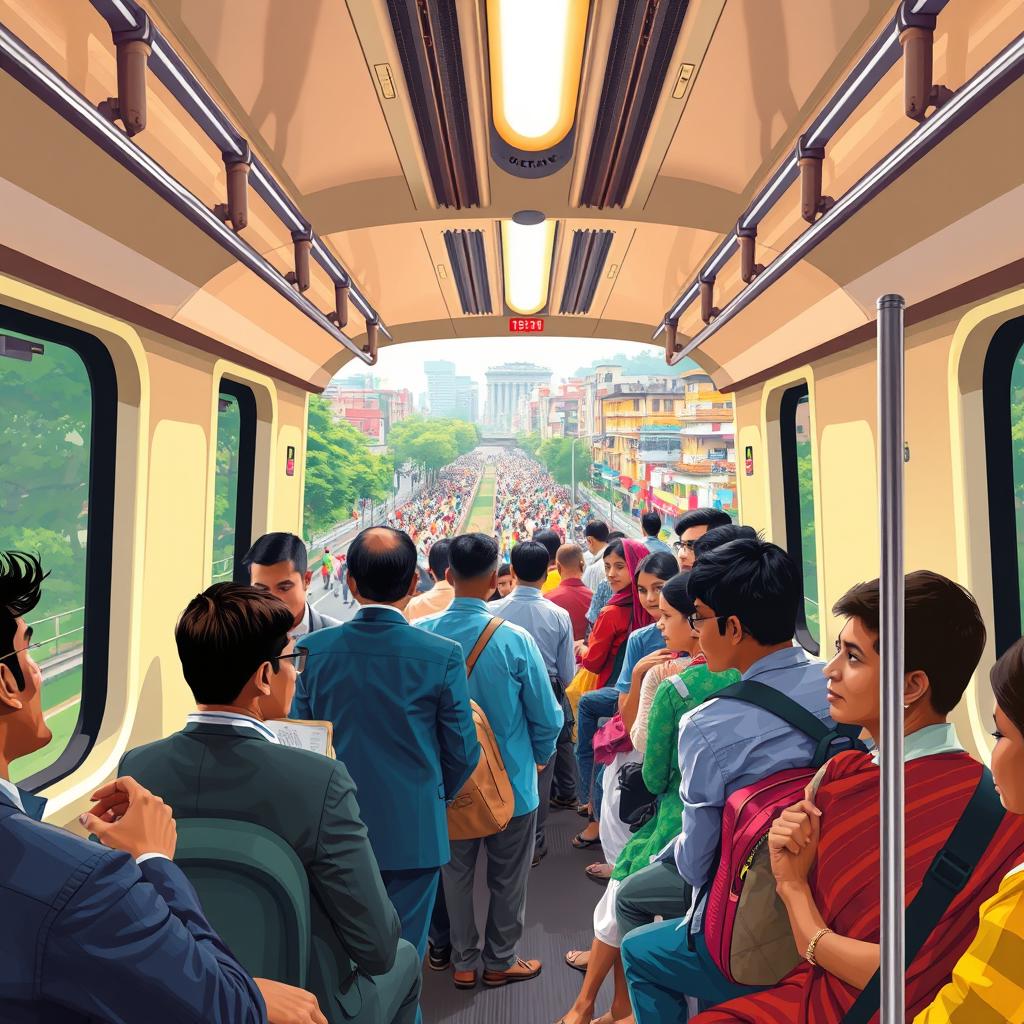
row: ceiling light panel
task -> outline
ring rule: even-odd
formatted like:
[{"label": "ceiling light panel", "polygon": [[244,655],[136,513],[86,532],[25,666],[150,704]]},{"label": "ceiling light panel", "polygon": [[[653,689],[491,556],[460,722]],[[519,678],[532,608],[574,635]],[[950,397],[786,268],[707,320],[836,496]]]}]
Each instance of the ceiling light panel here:
[{"label": "ceiling light panel", "polygon": [[544,308],[547,303],[554,241],[557,221],[544,220],[539,223],[525,224],[508,221],[501,221],[501,230],[504,273],[505,301],[511,311],[524,315],[532,315]]}]

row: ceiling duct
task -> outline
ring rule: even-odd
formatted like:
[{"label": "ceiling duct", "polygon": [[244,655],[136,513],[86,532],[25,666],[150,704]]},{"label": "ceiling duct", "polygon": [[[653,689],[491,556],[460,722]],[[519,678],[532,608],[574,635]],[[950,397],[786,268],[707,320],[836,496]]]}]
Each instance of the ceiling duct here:
[{"label": "ceiling duct", "polygon": [[585,314],[589,312],[613,240],[614,232],[609,230],[587,230],[573,231],[566,279],[560,306],[560,314]]},{"label": "ceiling duct", "polygon": [[619,0],[608,56],[606,71],[580,199],[580,206],[600,208],[624,206],[671,62],[689,0]]},{"label": "ceiling duct", "polygon": [[481,205],[476,160],[474,154],[456,4],[443,0],[388,0],[388,9],[409,92],[409,96],[437,205],[459,209]]},{"label": "ceiling duct", "polygon": [[488,277],[483,230],[446,230],[443,235],[462,308],[464,314],[489,314],[493,313]]}]

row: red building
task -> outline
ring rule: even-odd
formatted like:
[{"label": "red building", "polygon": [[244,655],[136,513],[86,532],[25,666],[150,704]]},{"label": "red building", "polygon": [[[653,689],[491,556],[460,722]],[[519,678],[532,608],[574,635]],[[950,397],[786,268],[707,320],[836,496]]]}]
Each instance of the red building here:
[{"label": "red building", "polygon": [[330,398],[336,415],[345,419],[364,434],[373,444],[380,444],[384,442],[391,425],[410,416],[413,408],[412,395],[409,390],[378,390],[339,388],[324,392]]}]

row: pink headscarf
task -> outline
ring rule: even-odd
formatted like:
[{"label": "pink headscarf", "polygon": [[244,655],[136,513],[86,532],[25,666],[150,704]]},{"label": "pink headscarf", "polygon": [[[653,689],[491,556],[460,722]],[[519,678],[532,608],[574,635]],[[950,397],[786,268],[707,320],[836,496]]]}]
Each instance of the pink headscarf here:
[{"label": "pink headscarf", "polygon": [[632,607],[632,623],[631,630],[636,630],[653,622],[653,620],[640,600],[636,580],[637,566],[650,552],[642,542],[631,539],[621,539],[625,560],[631,581],[630,586],[615,594],[610,598],[607,604]]}]

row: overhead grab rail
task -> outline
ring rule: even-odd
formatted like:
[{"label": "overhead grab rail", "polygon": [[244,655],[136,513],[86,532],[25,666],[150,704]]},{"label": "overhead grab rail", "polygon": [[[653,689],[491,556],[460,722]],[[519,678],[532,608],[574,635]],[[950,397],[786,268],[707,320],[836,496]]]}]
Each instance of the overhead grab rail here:
[{"label": "overhead grab rail", "polygon": [[799,139],[791,156],[778,168],[738,220],[736,227],[721,243],[667,313],[651,337],[655,340],[665,331],[666,360],[673,365],[708,336],[706,328],[684,347],[677,341],[677,321],[697,298],[701,297],[701,319],[708,325],[724,312],[714,306],[714,286],[718,273],[738,249],[741,254],[741,278],[748,287],[767,269],[756,262],[756,240],[759,223],[797,180],[801,178],[801,214],[811,225],[830,212],[837,201],[821,194],[821,168],[826,146],[881,79],[901,58],[905,58],[905,108],[908,116],[921,122],[928,106],[942,107],[953,95],[947,88],[932,83],[932,40],[936,18],[949,0],[903,0],[901,7]]},{"label": "overhead grab rail", "polygon": [[[323,268],[335,286],[336,308],[328,317],[340,330],[348,326],[348,301],[389,340],[393,337],[345,268],[324,244],[307,220],[196,77],[134,0],[89,0],[110,26],[117,51],[119,96],[100,104],[100,113],[120,119],[130,136],[145,128],[145,69],[146,64],[221,153],[227,170],[227,202],[214,207],[213,212],[221,221],[230,221],[236,232],[242,230],[248,222],[247,188],[250,184],[292,234],[295,268],[284,278],[301,291],[308,290],[310,255]],[[368,341],[362,352],[368,353],[371,346]],[[134,112],[142,108],[141,121]],[[140,53],[144,54],[140,71]]]}]

